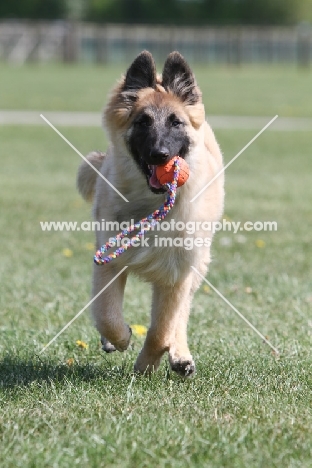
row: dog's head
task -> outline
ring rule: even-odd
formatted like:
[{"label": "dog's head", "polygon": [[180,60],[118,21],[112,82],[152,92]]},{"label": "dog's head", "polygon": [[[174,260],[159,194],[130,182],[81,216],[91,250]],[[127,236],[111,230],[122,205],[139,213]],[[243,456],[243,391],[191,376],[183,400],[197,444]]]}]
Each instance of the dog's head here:
[{"label": "dog's head", "polygon": [[115,133],[121,134],[130,154],[146,178],[150,189],[155,193],[160,193],[164,191],[156,177],[156,166],[167,162],[177,155],[186,158],[193,144],[194,133],[203,123],[205,116],[204,107],[201,100],[201,93],[196,83],[195,78],[189,66],[184,59],[178,52],[174,52],[169,55],[164,65],[162,76],[157,76],[155,64],[152,55],[145,50],[134,61],[129,68],[125,76],[114,91],[105,112],[106,124],[111,135]]}]

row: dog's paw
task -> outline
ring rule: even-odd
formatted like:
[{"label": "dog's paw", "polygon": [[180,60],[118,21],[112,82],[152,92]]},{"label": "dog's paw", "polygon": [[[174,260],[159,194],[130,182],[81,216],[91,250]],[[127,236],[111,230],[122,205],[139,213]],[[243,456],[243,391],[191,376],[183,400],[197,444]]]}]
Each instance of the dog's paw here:
[{"label": "dog's paw", "polygon": [[157,362],[155,363],[156,364],[143,366],[137,363],[136,362],[133,369],[134,371],[134,373],[148,376],[149,375],[150,375],[157,371],[158,368],[160,363]]},{"label": "dog's paw", "polygon": [[135,364],[134,365],[134,372],[146,375],[149,375],[156,371],[157,371],[161,361],[161,356],[153,357],[155,356],[146,356],[142,350],[137,359]]},{"label": "dog's paw", "polygon": [[171,368],[172,370],[181,376],[185,378],[189,378],[194,376],[195,374],[195,363],[193,359],[189,359],[179,358],[181,359],[177,359],[170,362]]},{"label": "dog's paw", "polygon": [[102,350],[106,352],[107,353],[111,353],[117,350],[121,352],[125,351],[128,348],[132,334],[132,330],[128,325],[127,328],[127,333],[126,337],[113,343],[110,342],[106,337],[102,336],[101,335]]},{"label": "dog's paw", "polygon": [[106,352],[107,353],[111,353],[115,351],[117,351],[116,350],[115,346],[108,341],[104,336],[101,336],[101,338],[102,350]]},{"label": "dog's paw", "polygon": [[116,348],[115,349],[121,352],[125,351],[128,347],[129,346],[132,334],[132,330],[128,325],[128,332],[127,336],[123,339],[117,341],[112,345]]}]

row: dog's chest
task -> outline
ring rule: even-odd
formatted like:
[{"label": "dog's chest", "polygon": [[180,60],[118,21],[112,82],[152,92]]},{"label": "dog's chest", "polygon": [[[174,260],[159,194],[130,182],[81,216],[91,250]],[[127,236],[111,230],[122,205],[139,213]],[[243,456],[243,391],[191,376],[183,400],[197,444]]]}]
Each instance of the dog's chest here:
[{"label": "dog's chest", "polygon": [[147,245],[145,247],[133,248],[127,251],[123,259],[124,264],[128,266],[131,272],[135,273],[147,282],[154,282],[168,284],[175,284],[189,269],[190,265],[192,262],[193,252],[185,250],[185,247],[175,246],[169,243],[165,246],[154,245],[155,239],[153,236],[146,236],[145,239]]}]

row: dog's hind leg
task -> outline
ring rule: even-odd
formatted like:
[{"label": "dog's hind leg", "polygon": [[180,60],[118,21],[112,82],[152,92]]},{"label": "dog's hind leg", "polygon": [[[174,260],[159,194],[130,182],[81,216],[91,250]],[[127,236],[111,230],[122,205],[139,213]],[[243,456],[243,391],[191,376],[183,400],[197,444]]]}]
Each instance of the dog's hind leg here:
[{"label": "dog's hind leg", "polygon": [[[126,350],[129,344],[132,332],[130,328],[124,321],[122,311],[122,306],[125,286],[127,277],[127,273],[123,272],[92,302],[92,312],[96,327],[100,333],[103,349],[107,352],[111,352],[115,350],[122,351]],[[118,269],[115,266],[111,265],[100,266],[94,265],[93,284],[93,297],[101,291],[118,273]]]},{"label": "dog's hind leg", "polygon": [[[150,373],[158,368],[162,357],[165,352],[169,350],[170,356],[170,361],[172,369],[185,377],[192,375],[195,371],[195,365],[191,355],[187,346],[186,337],[186,323],[182,325],[177,322],[183,320],[187,321],[190,305],[190,296],[192,281],[191,275],[190,275],[179,283],[172,286],[164,285],[154,285],[151,324],[143,347],[139,355],[135,364],[135,370],[142,373],[146,372]],[[178,326],[182,327],[178,334],[176,331]],[[180,338],[180,342],[176,343],[176,338]]]}]

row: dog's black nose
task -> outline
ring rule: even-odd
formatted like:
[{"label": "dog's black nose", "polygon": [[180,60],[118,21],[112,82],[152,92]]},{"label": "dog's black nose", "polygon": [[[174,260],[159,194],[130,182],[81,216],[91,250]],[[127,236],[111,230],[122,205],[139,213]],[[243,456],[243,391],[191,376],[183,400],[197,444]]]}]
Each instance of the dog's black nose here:
[{"label": "dog's black nose", "polygon": [[161,148],[156,148],[152,150],[151,151],[150,156],[152,163],[153,164],[157,165],[158,164],[162,164],[166,162],[169,157],[169,151],[167,148],[163,147]]}]

